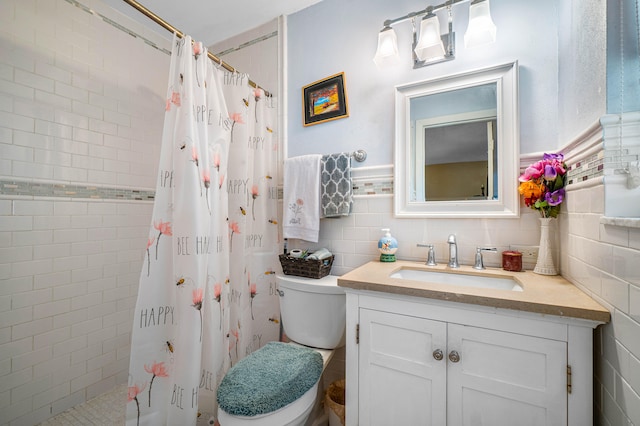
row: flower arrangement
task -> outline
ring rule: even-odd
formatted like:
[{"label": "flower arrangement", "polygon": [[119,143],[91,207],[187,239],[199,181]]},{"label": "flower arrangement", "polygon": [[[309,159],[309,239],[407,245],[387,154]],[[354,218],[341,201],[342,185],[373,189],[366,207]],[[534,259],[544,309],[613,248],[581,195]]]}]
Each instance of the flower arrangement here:
[{"label": "flower arrangement", "polygon": [[565,193],[565,189],[566,165],[562,154],[551,154],[545,153],[543,159],[527,167],[524,172],[519,178],[520,184],[518,188],[519,193],[524,196],[524,200],[527,207],[540,211],[543,218],[556,218],[560,209],[560,204],[564,201]]}]

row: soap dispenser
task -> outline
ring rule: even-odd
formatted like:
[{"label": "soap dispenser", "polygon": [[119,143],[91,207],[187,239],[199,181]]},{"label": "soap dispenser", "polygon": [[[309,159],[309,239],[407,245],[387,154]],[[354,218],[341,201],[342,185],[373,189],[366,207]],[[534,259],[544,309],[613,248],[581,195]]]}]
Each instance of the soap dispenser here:
[{"label": "soap dispenser", "polygon": [[395,262],[396,260],[395,253],[398,248],[397,240],[390,235],[390,229],[381,229],[385,234],[378,242],[378,250],[381,252],[380,259],[381,262]]}]

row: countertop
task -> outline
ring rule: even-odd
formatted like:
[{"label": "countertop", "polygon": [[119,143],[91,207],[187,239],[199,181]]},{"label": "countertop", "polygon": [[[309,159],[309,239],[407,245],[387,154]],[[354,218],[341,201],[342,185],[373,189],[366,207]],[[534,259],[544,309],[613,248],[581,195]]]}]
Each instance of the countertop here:
[{"label": "countertop", "polygon": [[[347,288],[397,294],[509,309],[590,320],[605,323],[610,321],[610,312],[581,290],[561,276],[548,276],[536,274],[531,271],[511,272],[496,268],[489,268],[479,271],[462,264],[459,269],[451,269],[447,265],[427,266],[420,262],[406,261],[386,262],[372,261],[353,270],[338,278],[338,285]],[[436,271],[473,275],[503,277],[511,277],[524,288],[522,292],[492,289],[467,287],[394,278],[389,277],[392,273],[402,268],[417,269],[428,269]]]}]

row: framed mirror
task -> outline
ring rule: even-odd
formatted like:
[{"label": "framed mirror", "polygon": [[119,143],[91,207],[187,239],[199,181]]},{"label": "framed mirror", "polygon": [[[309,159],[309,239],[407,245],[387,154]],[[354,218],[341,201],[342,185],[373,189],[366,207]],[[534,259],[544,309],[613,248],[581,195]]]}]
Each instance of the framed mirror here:
[{"label": "framed mirror", "polygon": [[504,65],[403,85],[396,87],[396,120],[394,178],[394,212],[397,217],[519,217],[519,197],[517,191],[519,167],[518,78],[517,61]]}]

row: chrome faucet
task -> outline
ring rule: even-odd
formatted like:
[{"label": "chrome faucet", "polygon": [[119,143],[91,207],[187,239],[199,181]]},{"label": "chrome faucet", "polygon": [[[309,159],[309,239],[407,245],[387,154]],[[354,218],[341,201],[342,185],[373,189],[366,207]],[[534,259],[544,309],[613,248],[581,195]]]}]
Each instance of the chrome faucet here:
[{"label": "chrome faucet", "polygon": [[454,234],[450,234],[452,235],[449,235],[447,243],[449,244],[449,261],[448,266],[451,268],[459,268],[458,258],[457,251],[457,246],[456,239]]},{"label": "chrome faucet", "polygon": [[476,250],[475,260],[475,264],[473,268],[478,270],[482,270],[486,269],[484,266],[483,262],[482,251],[486,251],[497,252],[497,248],[485,248],[477,247]]},{"label": "chrome faucet", "polygon": [[434,247],[432,244],[422,244],[418,243],[416,247],[425,247],[429,248],[427,260],[425,264],[428,266],[436,266],[437,264],[435,260],[435,256]]}]

